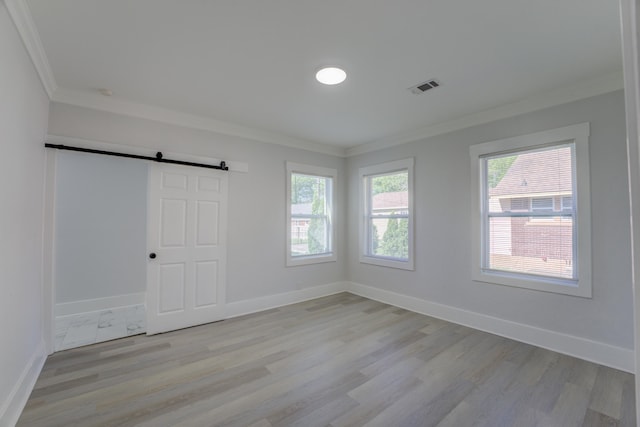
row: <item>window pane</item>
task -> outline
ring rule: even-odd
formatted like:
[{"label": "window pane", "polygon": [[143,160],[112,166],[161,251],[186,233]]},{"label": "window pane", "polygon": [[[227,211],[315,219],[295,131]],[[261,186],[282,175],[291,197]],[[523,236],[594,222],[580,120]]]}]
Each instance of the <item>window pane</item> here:
[{"label": "window pane", "polygon": [[299,174],[293,173],[291,177],[291,206],[292,214],[325,214],[327,211],[326,201],[327,185],[331,180],[331,178]]},{"label": "window pane", "polygon": [[408,171],[403,171],[397,173],[374,176],[370,177],[371,201],[371,215],[389,215],[393,214],[408,215]]},{"label": "window pane", "polygon": [[331,189],[332,178],[292,173],[291,178],[291,216],[297,216],[291,219],[291,256],[299,256],[323,254],[331,252],[329,234],[329,223],[327,214],[329,210],[328,202]]},{"label": "window pane", "polygon": [[408,218],[373,218],[370,223],[371,243],[371,255],[387,257],[404,260],[408,259]]},{"label": "window pane", "polygon": [[329,236],[326,218],[307,218],[305,219],[297,218],[291,220],[291,255],[295,256],[316,255],[330,252],[328,234]]},{"label": "window pane", "polygon": [[[370,241],[369,255],[387,257],[402,260],[408,260],[409,253],[408,230],[408,216],[409,212],[408,191],[408,170],[389,174],[377,175],[369,177],[370,199],[370,210],[369,214],[372,218],[369,225]],[[401,218],[374,218],[378,216],[389,216],[387,215],[402,216]]]},{"label": "window pane", "polygon": [[296,218],[291,220],[291,254],[294,256],[304,255],[308,254],[308,237],[309,219]]},{"label": "window pane", "polygon": [[486,183],[489,212],[497,212],[535,210],[554,210],[553,197],[562,196],[571,197],[573,189],[572,150],[570,146],[565,146],[539,150],[525,151],[518,154],[514,154],[491,157],[486,159]]},{"label": "window pane", "polygon": [[[488,253],[485,262],[485,267],[490,269],[563,278],[574,278],[574,222],[572,217],[560,217],[556,212],[571,212],[573,186],[572,153],[572,146],[565,145],[541,150],[524,151],[520,153],[486,158],[486,186],[489,231],[486,246]],[[549,213],[549,216],[538,216],[524,217],[515,215],[522,212]],[[491,217],[491,213],[511,213],[514,217]]]},{"label": "window pane", "polygon": [[573,278],[573,221],[562,220],[560,216],[554,216],[543,222],[531,221],[528,217],[510,218],[489,218],[489,269],[565,278]]}]

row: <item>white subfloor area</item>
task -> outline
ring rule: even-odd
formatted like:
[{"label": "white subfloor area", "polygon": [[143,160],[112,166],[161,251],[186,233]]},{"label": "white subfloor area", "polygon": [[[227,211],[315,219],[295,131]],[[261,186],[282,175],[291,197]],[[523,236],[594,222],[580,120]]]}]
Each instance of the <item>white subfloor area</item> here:
[{"label": "white subfloor area", "polygon": [[55,342],[54,347],[55,351],[59,351],[134,335],[146,333],[146,314],[144,304],[136,305],[80,314],[57,317],[55,321]]}]

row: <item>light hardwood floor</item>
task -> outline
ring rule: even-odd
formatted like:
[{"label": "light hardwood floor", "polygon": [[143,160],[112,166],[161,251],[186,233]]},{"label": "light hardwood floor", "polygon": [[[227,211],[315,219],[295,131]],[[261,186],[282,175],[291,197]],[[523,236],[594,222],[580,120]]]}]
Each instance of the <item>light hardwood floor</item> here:
[{"label": "light hardwood floor", "polygon": [[151,337],[137,336],[57,353],[49,357],[20,420],[18,426],[305,426],[491,426],[635,426],[634,380],[629,374],[345,293],[238,318]]}]

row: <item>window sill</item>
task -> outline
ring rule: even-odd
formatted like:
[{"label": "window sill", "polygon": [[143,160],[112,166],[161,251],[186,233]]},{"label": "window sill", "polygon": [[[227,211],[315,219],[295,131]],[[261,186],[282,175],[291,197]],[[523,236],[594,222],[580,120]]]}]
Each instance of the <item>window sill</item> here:
[{"label": "window sill", "polygon": [[360,262],[362,263],[369,264],[392,268],[414,271],[414,265],[412,260],[404,261],[396,260],[387,258],[375,257],[360,255]]},{"label": "window sill", "polygon": [[584,281],[575,281],[577,280],[538,276],[504,272],[493,270],[476,270],[473,275],[473,281],[478,282],[508,286],[559,294],[574,296],[585,298],[592,298],[591,284]]},{"label": "window sill", "polygon": [[337,256],[333,253],[329,253],[331,254],[310,255],[294,257],[288,256],[286,262],[286,266],[289,267],[307,265],[318,264],[323,263],[336,262]]}]

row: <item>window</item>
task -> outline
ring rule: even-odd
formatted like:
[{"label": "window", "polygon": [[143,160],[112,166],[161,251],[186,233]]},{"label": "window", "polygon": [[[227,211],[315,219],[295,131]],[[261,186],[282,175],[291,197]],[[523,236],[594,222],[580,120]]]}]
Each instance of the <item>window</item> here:
[{"label": "window", "polygon": [[590,204],[588,158],[589,124],[585,123],[558,129],[476,145],[470,148],[474,186],[474,214],[473,219],[474,241],[473,278],[478,281],[587,297],[591,297],[591,273]]},{"label": "window", "polygon": [[292,266],[325,262],[336,261],[336,256],[334,247],[335,237],[335,217],[334,213],[335,201],[334,192],[337,170],[287,162],[287,237],[287,266]]},{"label": "window", "polygon": [[413,240],[413,159],[406,159],[363,168],[359,169],[360,183],[361,218],[360,229],[360,239],[361,245],[360,262],[410,270],[414,270]]},{"label": "window", "polygon": [[[529,198],[531,206],[530,209],[531,212],[540,213],[554,213],[554,197],[532,197]],[[560,217],[556,217],[552,215],[537,215],[529,218],[529,224],[540,223],[548,223],[562,219]]]},{"label": "window", "polygon": [[510,210],[513,212],[526,212],[530,210],[530,199],[528,198],[512,198],[509,200],[510,204]]},{"label": "window", "polygon": [[[553,197],[531,197],[531,211],[538,212],[553,212]],[[539,153],[529,155],[535,159],[533,160],[543,161],[544,154]],[[570,163],[560,165],[560,167],[567,167],[570,172],[571,167]],[[490,168],[492,162],[489,162],[487,167]]]}]

